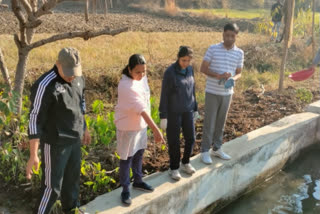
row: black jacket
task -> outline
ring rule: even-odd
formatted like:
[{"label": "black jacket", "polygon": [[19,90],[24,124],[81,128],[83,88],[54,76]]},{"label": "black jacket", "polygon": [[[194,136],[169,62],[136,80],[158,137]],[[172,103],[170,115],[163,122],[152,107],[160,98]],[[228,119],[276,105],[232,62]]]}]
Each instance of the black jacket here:
[{"label": "black jacket", "polygon": [[272,21],[275,22],[280,22],[282,19],[283,13],[282,9],[283,11],[283,5],[279,3],[276,3],[272,5],[271,11]]},{"label": "black jacket", "polygon": [[186,72],[187,73],[183,74],[179,65],[178,62],[174,63],[165,71],[164,76],[162,83],[162,87],[161,94],[159,110],[161,119],[167,118],[167,112],[174,112],[181,113],[186,112],[197,111],[197,105],[195,93],[195,83],[194,79],[193,68],[190,66],[186,68]]},{"label": "black jacket", "polygon": [[41,142],[51,144],[68,144],[81,142],[85,125],[84,121],[85,107],[84,92],[85,82],[83,77],[77,77],[70,83],[63,80],[58,73],[57,67],[56,66],[48,72],[44,74],[32,85],[30,98],[31,103],[29,127],[28,131],[29,139],[39,138]]}]

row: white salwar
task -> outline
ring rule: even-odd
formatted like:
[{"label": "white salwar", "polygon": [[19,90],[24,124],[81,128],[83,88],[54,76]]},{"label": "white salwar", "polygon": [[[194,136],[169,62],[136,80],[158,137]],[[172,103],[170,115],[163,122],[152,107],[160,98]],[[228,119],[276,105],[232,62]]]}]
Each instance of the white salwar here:
[{"label": "white salwar", "polygon": [[122,131],[118,129],[117,130],[117,152],[120,157],[121,160],[127,160],[128,157],[132,157],[138,150],[145,149],[147,148],[147,127],[143,129],[138,131]]}]

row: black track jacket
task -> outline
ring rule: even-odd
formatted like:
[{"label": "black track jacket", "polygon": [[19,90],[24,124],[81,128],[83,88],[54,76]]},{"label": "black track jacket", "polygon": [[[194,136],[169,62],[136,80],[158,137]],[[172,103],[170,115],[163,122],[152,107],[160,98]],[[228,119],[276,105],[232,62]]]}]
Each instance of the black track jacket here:
[{"label": "black track jacket", "polygon": [[83,77],[77,77],[70,83],[63,80],[58,73],[58,69],[55,65],[51,70],[41,76],[32,86],[30,98],[31,102],[30,117],[28,131],[29,139],[39,138],[41,143],[54,144],[69,144],[81,142],[85,126],[84,121],[85,106],[84,93],[85,82]]}]

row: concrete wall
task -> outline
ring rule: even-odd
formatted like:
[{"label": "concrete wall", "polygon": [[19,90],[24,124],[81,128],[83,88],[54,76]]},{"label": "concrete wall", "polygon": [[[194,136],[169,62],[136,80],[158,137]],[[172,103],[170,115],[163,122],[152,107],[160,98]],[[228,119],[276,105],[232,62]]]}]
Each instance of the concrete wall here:
[{"label": "concrete wall", "polygon": [[132,190],[133,204],[129,207],[125,207],[121,205],[120,198],[121,188],[101,196],[84,206],[87,212],[92,213],[105,213],[116,214],[120,213],[145,214],[176,214],[180,213],[187,214],[203,212],[204,208],[209,213],[217,209],[236,198],[250,188],[263,181],[281,169],[289,159],[297,155],[300,150],[318,141],[317,132],[320,119],[320,115],[316,113],[309,113],[308,112],[289,116],[269,125],[249,133],[243,136],[229,142],[224,145],[224,150],[233,157],[231,161],[224,161],[214,158],[212,165],[205,165],[200,162],[199,154],[192,159],[192,165],[198,170],[192,177],[182,173],[183,178],[179,182],[175,182],[168,176],[167,172],[159,173],[149,176],[145,180],[156,188],[153,193],[146,193],[136,190]]}]

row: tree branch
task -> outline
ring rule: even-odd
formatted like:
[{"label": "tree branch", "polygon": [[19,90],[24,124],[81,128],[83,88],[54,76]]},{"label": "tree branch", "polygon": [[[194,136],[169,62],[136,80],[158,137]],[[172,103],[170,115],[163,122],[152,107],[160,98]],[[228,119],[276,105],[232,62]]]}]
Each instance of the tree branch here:
[{"label": "tree branch", "polygon": [[124,28],[113,30],[111,30],[108,28],[103,30],[97,31],[90,31],[76,32],[72,32],[61,34],[55,35],[46,39],[40,40],[29,45],[28,48],[30,50],[44,45],[50,43],[60,40],[76,38],[77,37],[83,38],[85,40],[96,37],[102,35],[109,35],[114,36],[123,32],[129,31],[128,30],[128,28]]},{"label": "tree branch", "polygon": [[33,16],[32,10],[31,6],[27,0],[19,0],[24,7],[28,15],[29,16]]},{"label": "tree branch", "polygon": [[15,15],[20,23],[24,24],[26,23],[26,19],[23,14],[19,5],[18,4],[17,0],[12,0],[12,10]]},{"label": "tree branch", "polygon": [[3,54],[1,48],[0,49],[0,69],[2,73],[4,79],[8,86],[11,91],[12,87],[8,71],[5,63]]},{"label": "tree branch", "polygon": [[56,6],[56,4],[60,3],[64,1],[67,1],[65,0],[48,0],[41,6],[42,7],[38,9],[35,14],[35,17],[39,17],[43,15],[50,14],[52,14],[52,11],[49,11]]},{"label": "tree branch", "polygon": [[26,19],[23,14],[20,6],[19,5],[18,0],[12,0],[12,10],[15,15],[17,18],[19,22],[20,38],[20,44],[25,45],[26,43],[26,34],[25,36],[26,29],[25,27],[26,23]]},{"label": "tree branch", "polygon": [[26,28],[35,28],[42,24],[42,21],[38,19],[39,20],[35,20],[31,22],[27,22],[25,25]]}]

